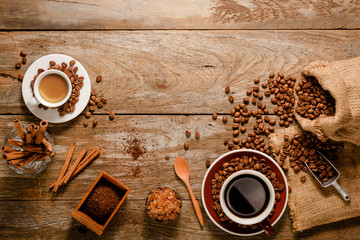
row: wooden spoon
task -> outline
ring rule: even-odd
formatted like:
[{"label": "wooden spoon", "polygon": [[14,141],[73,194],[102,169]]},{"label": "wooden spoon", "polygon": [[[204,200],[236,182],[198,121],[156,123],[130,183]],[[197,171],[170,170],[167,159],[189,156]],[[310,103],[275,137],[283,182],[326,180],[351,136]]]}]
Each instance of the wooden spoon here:
[{"label": "wooden spoon", "polygon": [[203,221],[203,217],[200,208],[192,190],[189,182],[190,170],[189,166],[185,159],[182,157],[180,156],[175,158],[174,165],[175,171],[178,177],[183,180],[183,181],[187,187],[191,197],[193,205],[199,221],[202,227],[204,225]]}]

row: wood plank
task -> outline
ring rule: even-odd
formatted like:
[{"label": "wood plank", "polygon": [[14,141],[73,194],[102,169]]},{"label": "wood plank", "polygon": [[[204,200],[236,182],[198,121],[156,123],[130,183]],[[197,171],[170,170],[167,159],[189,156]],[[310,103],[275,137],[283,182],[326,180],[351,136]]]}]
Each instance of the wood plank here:
[{"label": "wood plank", "polygon": [[[97,176],[103,170],[122,182],[131,189],[128,199],[145,199],[150,190],[163,185],[172,187],[178,191],[180,196],[185,199],[190,198],[186,188],[182,181],[176,177],[173,167],[173,162],[176,156],[182,155],[189,162],[191,169],[191,185],[197,198],[201,198],[201,186],[203,177],[207,169],[205,163],[207,159],[212,161],[229,150],[223,144],[223,139],[231,137],[232,133],[231,129],[232,123],[223,124],[219,118],[216,122],[209,116],[157,116],[141,115],[129,116],[117,116],[114,121],[109,121],[107,116],[96,116],[99,122],[96,128],[84,128],[82,124],[84,117],[80,117],[69,123],[61,124],[50,124],[47,131],[54,137],[55,147],[55,159],[49,165],[45,171],[35,176],[27,176],[19,175],[12,171],[4,161],[0,163],[0,200],[38,200],[81,199]],[[57,194],[48,191],[48,187],[57,177],[63,165],[72,141],[76,141],[77,145],[74,157],[81,152],[83,146],[94,147],[99,147],[103,149],[102,155],[90,165]],[[128,153],[123,148],[128,145],[126,141],[135,138],[140,140],[140,146],[145,148],[147,152],[136,160]],[[12,116],[0,116],[0,139],[4,139],[6,135],[13,127]],[[38,122],[33,116],[18,116],[23,123]],[[185,141],[190,141],[190,150],[185,151],[183,145]],[[190,139],[185,136],[185,129],[192,130],[192,135]],[[200,140],[195,139],[194,134],[197,129],[201,135]],[[166,160],[167,155],[170,159]]]},{"label": "wood plank", "polygon": [[244,1],[236,0],[193,0],[189,1],[181,0],[153,1],[127,1],[123,0],[115,1],[104,1],[100,0],[92,1],[80,0],[76,1],[60,0],[40,0],[32,1],[6,0],[0,2],[0,29],[125,29],[345,29],[360,28],[360,9],[357,1],[334,0],[330,1],[317,1],[303,0],[297,1],[255,0]]},{"label": "wood plank", "polygon": [[[63,239],[98,239],[98,236],[89,230],[84,236],[79,230],[81,224],[70,217],[70,213],[77,205],[79,201],[64,201],[60,200],[52,201],[20,201],[0,201],[0,231],[3,237],[11,239],[36,239],[40,238]],[[234,237],[222,231],[214,225],[204,212],[204,229],[198,223],[192,205],[191,200],[183,200],[182,209],[178,218],[173,222],[165,224],[157,223],[147,217],[144,206],[144,200],[127,199],[121,207],[110,223],[102,236],[103,239],[204,239],[234,239]],[[357,239],[360,234],[360,218],[352,219],[338,223],[329,224],[321,227],[317,227],[310,230],[295,234],[292,231],[289,211],[287,210],[280,221],[275,226],[275,234],[272,239],[303,239],[307,240],[318,239]],[[262,239],[268,239],[264,233],[250,238],[255,240]]]},{"label": "wood plank", "polygon": [[[351,58],[360,55],[360,31],[352,31],[153,31],[131,32],[126,31],[86,32],[0,32],[0,97],[0,114],[9,113],[13,114],[28,113],[21,98],[21,85],[16,79],[18,73],[24,72],[29,65],[23,66],[21,70],[15,70],[14,65],[20,58],[18,54],[22,48],[28,52],[28,65],[40,57],[52,53],[62,53],[70,55],[81,62],[88,71],[94,88],[109,99],[109,103],[102,109],[96,112],[105,113],[112,109],[119,114],[135,113],[164,114],[207,114],[215,112],[227,113],[230,106],[223,88],[230,84],[236,103],[245,95],[245,89],[252,87],[252,80],[256,77],[266,78],[270,71],[296,74],[310,62],[320,59],[332,61]],[[94,82],[97,75],[103,75],[103,81],[98,84]]]}]

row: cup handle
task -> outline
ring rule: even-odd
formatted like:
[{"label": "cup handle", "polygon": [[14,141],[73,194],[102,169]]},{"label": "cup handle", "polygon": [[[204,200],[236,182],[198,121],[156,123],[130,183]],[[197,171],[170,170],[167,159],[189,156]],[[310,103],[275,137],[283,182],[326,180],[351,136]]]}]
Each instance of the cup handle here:
[{"label": "cup handle", "polygon": [[272,226],[269,222],[267,218],[265,219],[264,220],[260,222],[260,225],[263,229],[267,236],[271,236],[274,232],[274,230]]},{"label": "cup handle", "polygon": [[27,103],[27,106],[30,108],[28,109],[34,110],[37,106],[38,108],[39,103],[35,97],[33,96],[32,96]]}]

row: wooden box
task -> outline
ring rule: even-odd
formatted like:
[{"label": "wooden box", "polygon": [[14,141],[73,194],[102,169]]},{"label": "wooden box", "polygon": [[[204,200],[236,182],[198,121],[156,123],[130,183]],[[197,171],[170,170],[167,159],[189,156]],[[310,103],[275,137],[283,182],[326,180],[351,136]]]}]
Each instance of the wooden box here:
[{"label": "wooden box", "polygon": [[[126,198],[130,191],[130,189],[119,181],[114,178],[105,172],[103,170],[96,179],[78,205],[71,214],[71,217],[75,219],[100,236],[103,232],[119,208]],[[122,196],[119,203],[118,203],[116,207],[110,216],[107,220],[103,225],[99,223],[93,219],[85,213],[81,211],[81,208],[84,203],[85,202],[92,191],[101,179],[105,179],[106,180],[122,193]]]}]

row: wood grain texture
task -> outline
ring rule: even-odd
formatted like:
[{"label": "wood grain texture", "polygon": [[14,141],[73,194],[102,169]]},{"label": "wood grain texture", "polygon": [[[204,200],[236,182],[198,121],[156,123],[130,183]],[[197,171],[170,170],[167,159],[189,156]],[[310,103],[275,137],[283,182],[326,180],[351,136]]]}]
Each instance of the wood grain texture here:
[{"label": "wood grain texture", "polygon": [[68,0],[38,0],[32,1],[10,0],[0,1],[0,29],[100,29],[226,29],[351,29],[360,27],[360,9],[358,1],[354,0],[347,1],[343,0],[314,1],[308,0],[293,1],[259,0],[193,0],[189,1],[181,0],[151,1],[130,1],[122,0],[116,1],[104,0],[97,0],[93,1],[83,0],[72,1]]},{"label": "wood grain texture", "polygon": [[[2,239],[71,239],[99,239],[99,237],[89,230],[85,235],[79,232],[81,224],[71,218],[70,213],[76,206],[78,200],[65,201],[61,200],[54,201],[0,201],[0,231],[2,235]],[[101,239],[239,239],[220,230],[215,226],[207,216],[204,216],[204,228],[201,228],[197,220],[190,200],[184,200],[182,206],[181,212],[178,218],[173,222],[165,224],[157,223],[147,217],[143,200],[133,200],[127,199],[119,209],[101,237]],[[358,239],[360,234],[359,223],[360,225],[360,218],[344,221],[315,228],[310,231],[306,231],[296,234],[292,233],[291,228],[290,214],[287,210],[283,217],[274,227],[276,234],[271,237],[271,239],[303,239],[307,240],[326,239],[342,239],[351,240]],[[270,239],[264,234],[250,238],[255,240],[264,239]]]},{"label": "wood grain texture", "polygon": [[[110,100],[98,113],[107,113],[112,110],[119,114],[139,113],[144,114],[209,114],[215,112],[228,113],[229,105],[224,89],[226,85],[230,85],[236,102],[241,101],[246,89],[253,86],[252,79],[259,77],[264,80],[271,71],[282,71],[289,74],[296,74],[310,62],[321,59],[332,61],[351,58],[360,55],[360,31],[352,31],[190,31],[154,31],[132,32],[125,31],[87,32],[0,32],[0,107],[0,114],[9,113],[15,114],[30,113],[25,107],[21,95],[21,85],[16,79],[18,73],[24,73],[27,67],[39,57],[52,53],[63,53],[71,56],[80,61],[88,71],[94,88],[101,94]],[[28,52],[28,64],[16,71],[13,64],[21,59],[18,54],[22,48]],[[96,75],[103,75],[102,83],[95,83]]]}]

